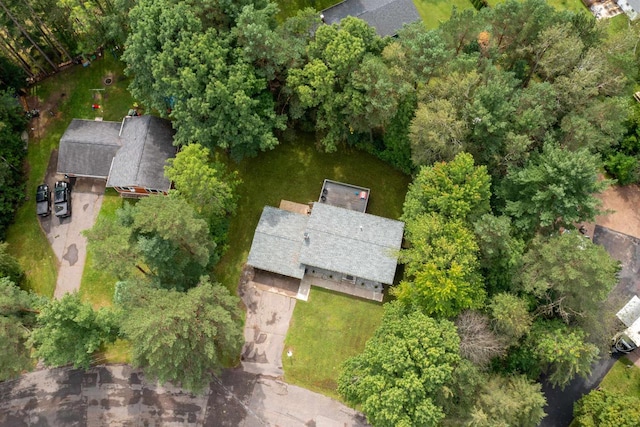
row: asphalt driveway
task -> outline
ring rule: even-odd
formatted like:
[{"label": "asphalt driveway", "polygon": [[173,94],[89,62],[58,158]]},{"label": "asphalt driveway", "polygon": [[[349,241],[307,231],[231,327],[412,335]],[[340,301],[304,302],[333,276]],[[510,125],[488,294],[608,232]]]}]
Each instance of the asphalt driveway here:
[{"label": "asphalt driveway", "polygon": [[[72,215],[67,218],[59,218],[54,215],[52,205],[52,214],[44,218],[40,218],[40,224],[57,258],[59,267],[54,298],[60,298],[66,293],[70,293],[79,290],[86,258],[86,251],[87,241],[81,232],[92,227],[96,220],[102,204],[106,181],[98,179],[79,178],[69,180],[72,184],[71,194],[72,208]],[[65,180],[63,176],[55,174],[57,159],[57,151],[53,151],[50,159],[45,180],[52,192],[56,181]]]}]

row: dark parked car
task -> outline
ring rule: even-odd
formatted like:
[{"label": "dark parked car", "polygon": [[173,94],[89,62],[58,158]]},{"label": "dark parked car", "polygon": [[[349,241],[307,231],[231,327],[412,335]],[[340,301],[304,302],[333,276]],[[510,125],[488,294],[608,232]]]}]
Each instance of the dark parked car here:
[{"label": "dark parked car", "polygon": [[59,217],[67,217],[71,215],[71,193],[69,183],[64,181],[59,181],[55,183],[54,194],[54,205],[55,215]]},{"label": "dark parked car", "polygon": [[36,198],[36,209],[37,215],[42,216],[47,216],[51,213],[50,202],[50,193],[48,185],[42,184],[37,187]]}]

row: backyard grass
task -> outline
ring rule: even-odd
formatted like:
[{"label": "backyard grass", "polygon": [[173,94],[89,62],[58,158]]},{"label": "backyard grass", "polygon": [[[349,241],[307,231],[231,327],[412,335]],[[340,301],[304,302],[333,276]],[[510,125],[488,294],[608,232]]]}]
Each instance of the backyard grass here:
[{"label": "backyard grass", "polygon": [[[87,248],[87,256],[80,289],[80,294],[83,300],[91,303],[96,308],[98,308],[112,305],[113,295],[117,278],[111,274],[105,271],[96,269],[93,264],[94,251],[92,245],[88,243]],[[106,189],[98,220],[114,219],[118,208],[122,207],[124,201],[113,188]]]},{"label": "backyard grass", "polygon": [[[37,121],[42,119],[35,119],[31,126],[35,128],[30,137],[27,159],[26,201],[17,211],[14,223],[8,230],[7,235],[10,251],[19,261],[26,273],[25,288],[49,297],[53,296],[57,272],[57,260],[40,226],[35,213],[35,189],[43,180],[52,150],[58,147],[59,140],[72,118],[92,119],[99,115],[106,120],[120,120],[127,112],[133,102],[126,89],[128,82],[123,76],[121,63],[108,56],[92,63],[89,67],[74,66],[49,79],[43,81],[31,89],[31,95],[39,98],[38,103],[29,107],[41,109],[41,114],[50,121],[44,130],[39,129]],[[106,75],[114,76],[114,83],[108,87],[103,84],[103,80]],[[91,108],[93,103],[98,103],[102,108],[96,111]],[[103,91],[95,91],[91,89],[106,89]],[[50,110],[54,116],[49,115]]]},{"label": "backyard grass", "polygon": [[298,11],[308,7],[314,8],[315,10],[319,11],[323,10],[340,2],[340,0],[276,0],[280,10],[277,16],[278,22],[283,22],[288,18],[294,16]]},{"label": "backyard grass", "polygon": [[466,9],[473,9],[473,6],[470,0],[413,0],[415,6],[423,21],[428,29],[435,29],[443,22],[449,20],[454,6],[460,11]]},{"label": "backyard grass", "polygon": [[621,357],[613,366],[600,383],[600,387],[609,390],[619,392],[623,394],[638,397],[640,398],[640,369],[634,366],[632,362],[627,357]]},{"label": "backyard grass", "polygon": [[[561,11],[563,10],[567,10],[575,12],[588,12],[587,8],[583,4],[581,0],[546,0],[548,4],[552,6],[557,10]],[[492,7],[500,3],[502,3],[506,0],[488,0],[488,4]]]},{"label": "backyard grass", "polygon": [[[382,304],[376,302],[362,300],[346,295],[319,288],[312,287],[308,302],[298,301],[296,305],[285,342],[285,347],[282,357],[286,381],[339,399],[336,389],[341,366],[346,359],[362,352],[367,341],[380,324],[383,312]],[[293,354],[289,359],[286,354],[290,349]]]},{"label": "backyard grass", "polygon": [[242,267],[248,255],[254,232],[264,206],[268,205],[278,207],[281,199],[304,203],[318,200],[324,178],[371,188],[371,196],[367,209],[368,213],[394,219],[401,215],[402,206],[410,177],[394,169],[387,164],[368,154],[354,150],[343,149],[336,153],[329,154],[319,152],[314,145],[313,136],[308,134],[298,134],[295,142],[284,142],[272,151],[262,153],[256,158],[243,160],[240,164],[227,161],[228,166],[232,169],[237,170],[243,182],[238,188],[239,200],[237,212],[231,220],[228,239],[229,248],[215,268],[216,279],[233,292],[237,289]]}]

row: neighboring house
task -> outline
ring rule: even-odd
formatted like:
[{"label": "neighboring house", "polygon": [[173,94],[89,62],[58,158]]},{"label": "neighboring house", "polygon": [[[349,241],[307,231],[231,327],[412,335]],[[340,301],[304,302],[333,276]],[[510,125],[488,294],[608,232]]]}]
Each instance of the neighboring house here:
[{"label": "neighboring house", "polygon": [[412,0],[346,0],[320,12],[324,23],[330,24],[336,23],[347,16],[351,16],[359,18],[365,21],[374,28],[380,36],[395,36],[404,25],[422,20]]},{"label": "neighboring house", "polygon": [[[300,280],[301,284],[298,298],[306,299],[310,285],[323,287],[371,299],[382,301],[383,285],[393,284],[400,247],[402,242],[404,226],[402,222],[364,213],[369,190],[331,181],[326,181],[319,201],[310,205],[298,205],[304,208],[296,212],[265,206],[256,229],[247,264],[257,269]],[[354,201],[352,209],[331,205],[333,201],[343,205],[350,197]],[[333,200],[331,194],[341,191],[342,195]]]},{"label": "neighboring house", "polygon": [[167,160],[176,156],[176,148],[173,144],[173,130],[169,121],[149,115],[124,118],[122,123],[114,122],[73,119],[60,140],[57,169],[57,174],[64,174],[70,177],[88,177],[105,179],[108,187],[113,187],[122,195],[138,196],[157,193],[166,194],[172,184],[164,175],[164,167]]}]

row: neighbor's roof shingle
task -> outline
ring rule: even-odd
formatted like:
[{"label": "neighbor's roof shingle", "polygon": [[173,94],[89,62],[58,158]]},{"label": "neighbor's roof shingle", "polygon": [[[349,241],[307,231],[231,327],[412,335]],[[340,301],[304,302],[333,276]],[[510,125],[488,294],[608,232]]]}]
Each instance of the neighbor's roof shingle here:
[{"label": "neighbor's roof shingle", "polygon": [[113,157],[121,147],[118,135],[120,123],[73,119],[60,140],[57,168],[57,173],[62,174],[107,178]]},{"label": "neighbor's roof shingle", "polygon": [[381,36],[392,36],[398,33],[404,24],[409,24],[420,20],[421,18],[412,0],[346,0],[323,11],[325,22],[329,24],[337,23],[342,19],[348,16],[352,16],[362,19],[376,29],[377,33]]},{"label": "neighbor's roof shingle", "polygon": [[140,116],[126,119],[122,132],[122,139],[127,141],[115,155],[108,181],[106,186],[115,187],[139,186],[159,190],[168,191],[170,187],[170,182],[164,175],[164,165],[169,158],[175,157],[176,150],[173,144],[173,132],[170,122],[154,116]]},{"label": "neighbor's roof shingle", "polygon": [[299,262],[308,266],[313,266],[387,284],[393,283],[398,257],[403,235],[404,223],[394,220],[315,202],[306,229],[310,239],[303,242]]},{"label": "neighbor's roof shingle", "polygon": [[300,248],[304,239],[304,233],[309,217],[307,216],[271,207],[265,206],[255,232],[247,263],[252,266],[267,271],[301,279],[304,274],[304,268],[300,263],[299,258]]}]

